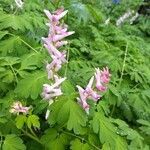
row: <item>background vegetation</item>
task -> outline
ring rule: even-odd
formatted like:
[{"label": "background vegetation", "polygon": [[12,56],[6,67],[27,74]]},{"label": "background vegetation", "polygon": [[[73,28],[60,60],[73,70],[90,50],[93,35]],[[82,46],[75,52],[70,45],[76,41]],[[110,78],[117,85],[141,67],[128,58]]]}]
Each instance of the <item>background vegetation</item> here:
[{"label": "background vegetation", "polygon": [[[117,4],[110,0],[101,1],[99,0],[51,0],[25,0],[22,9],[18,8],[13,0],[0,0],[0,138],[0,146],[2,150],[39,150],[43,149],[50,150],[62,150],[66,149],[79,150],[79,149],[88,150],[149,150],[150,138],[150,70],[150,23],[149,16],[145,14],[141,14],[135,23],[131,25],[128,18],[121,26],[116,26],[117,19],[129,10],[137,11],[142,3],[143,4],[142,0],[122,0]],[[65,19],[70,29],[76,32],[70,39],[70,44],[66,48],[69,52],[69,63],[63,67],[60,73],[67,76],[67,80],[63,85],[64,95],[56,102],[50,106],[51,113],[47,122],[44,118],[48,105],[41,97],[42,85],[48,81],[45,69],[46,60],[49,59],[47,52],[42,45],[41,37],[47,35],[48,29],[45,24],[47,20],[43,11],[45,9],[52,11],[61,6],[70,11]],[[89,102],[92,107],[89,117],[76,102],[77,90],[75,87],[78,84],[84,87],[87,83],[94,71],[94,68],[101,67],[109,66],[112,75],[109,90],[95,106],[90,100]],[[19,115],[17,116],[10,114],[9,110],[12,103],[17,100],[21,101],[25,105],[32,106],[32,111],[27,115]],[[110,23],[106,25],[104,21],[110,18]]]}]

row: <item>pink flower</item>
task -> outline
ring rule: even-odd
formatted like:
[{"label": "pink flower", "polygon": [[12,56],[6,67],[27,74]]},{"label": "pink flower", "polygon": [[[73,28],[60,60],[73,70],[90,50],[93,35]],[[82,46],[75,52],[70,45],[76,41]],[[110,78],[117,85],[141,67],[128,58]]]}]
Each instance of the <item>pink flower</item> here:
[{"label": "pink flower", "polygon": [[101,72],[101,81],[104,83],[109,83],[111,75],[109,72],[109,70],[107,66],[105,69],[104,67],[102,71]]},{"label": "pink flower", "polygon": [[[89,112],[89,105],[87,103],[87,99],[91,99],[95,101],[96,103],[101,97],[102,96],[97,93],[99,92],[95,90],[98,89],[96,90],[102,91],[100,92],[106,91],[107,87],[106,85],[110,80],[110,76],[111,76],[107,67],[102,70],[102,71],[98,68],[95,73],[96,85],[95,85],[94,82],[94,77],[93,75],[89,81],[88,85],[86,86],[85,90],[81,87],[77,85],[78,90],[79,92],[80,98],[77,98],[78,102],[83,108],[88,114]],[[96,86],[96,89],[95,89],[95,86]]]},{"label": "pink flower", "polygon": [[107,67],[102,70],[104,71],[102,71],[98,68],[97,67],[95,75],[96,81],[96,87],[98,90],[103,92],[107,90],[107,88],[105,84],[107,84],[110,80],[110,78],[111,74],[110,76],[109,71]]},{"label": "pink flower", "polygon": [[43,86],[43,91],[41,95],[44,99],[49,100],[55,97],[59,96],[63,94],[59,86],[60,86],[61,83],[65,80],[67,79],[65,78],[59,78],[55,75],[54,74],[55,82],[53,85],[45,84]]},{"label": "pink flower", "polygon": [[78,102],[88,114],[89,112],[89,106],[87,102],[87,99],[91,98],[92,99],[95,101],[97,101],[100,97],[101,96],[97,94],[97,92],[92,89],[92,85],[94,80],[94,75],[90,80],[85,90],[81,87],[77,85],[78,90],[79,92],[80,98],[77,98]]},{"label": "pink flower", "polygon": [[97,101],[100,97],[101,96],[96,93],[98,92],[95,92],[92,88],[92,87],[94,80],[94,75],[90,80],[85,90],[85,91],[88,95],[88,97],[89,97],[95,101]]},{"label": "pink flower", "polygon": [[55,42],[62,40],[62,39],[75,33],[76,32],[72,31],[70,32],[65,32],[61,34],[55,35],[52,36],[52,41]]},{"label": "pink flower", "polygon": [[54,56],[60,57],[61,56],[61,52],[57,50],[55,46],[50,42],[49,42],[47,38],[43,38],[43,39],[45,42],[44,46],[47,48],[50,55],[56,55]]},{"label": "pink flower", "polygon": [[51,14],[48,10],[44,10],[45,13],[52,23],[53,22],[57,22],[67,14],[68,10],[64,11],[61,10],[60,12],[60,9],[58,10],[53,14]]},{"label": "pink flower", "polygon": [[[45,24],[49,27],[49,31],[48,36],[47,38],[41,38],[43,39],[45,48],[47,49],[52,59],[51,63],[50,63],[46,65],[46,69],[48,74],[48,79],[50,79],[55,80],[54,84],[50,85],[48,84],[44,84],[43,87],[43,91],[41,94],[44,100],[45,99],[50,101],[54,101],[54,98],[63,94],[61,90],[60,85],[66,78],[58,78],[55,74],[56,72],[60,70],[63,64],[63,63],[67,62],[66,57],[66,51],[61,52],[57,49],[66,44],[69,42],[65,41],[61,41],[64,40],[62,39],[74,33],[74,31],[70,32],[67,32],[68,26],[64,24],[60,24],[60,19],[64,17],[67,14],[68,10],[64,11],[64,10],[65,9],[61,8],[52,13],[52,15],[48,10],[44,10],[45,13],[49,19],[49,23]],[[50,111],[48,110],[47,109],[46,116],[46,120],[49,115]]]},{"label": "pink flower", "polygon": [[66,41],[60,41],[56,42],[55,46],[58,48],[64,45],[67,45],[69,43]]},{"label": "pink flower", "polygon": [[77,85],[76,87],[78,88],[79,92],[80,98],[77,98],[78,102],[83,108],[87,113],[89,109],[89,106],[86,101],[88,97],[88,94],[84,92],[86,91],[81,87]]},{"label": "pink flower", "polygon": [[26,107],[22,106],[22,103],[18,101],[16,103],[15,101],[11,107],[10,112],[10,113],[19,114],[20,113],[24,113],[26,114],[30,111],[28,110],[32,107]]}]

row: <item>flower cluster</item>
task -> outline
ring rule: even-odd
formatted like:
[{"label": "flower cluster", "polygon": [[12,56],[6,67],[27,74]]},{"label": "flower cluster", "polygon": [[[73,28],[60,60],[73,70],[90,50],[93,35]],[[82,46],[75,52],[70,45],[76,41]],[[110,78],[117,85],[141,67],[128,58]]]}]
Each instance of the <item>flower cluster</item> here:
[{"label": "flower cluster", "polygon": [[118,26],[122,24],[127,18],[131,17],[134,12],[135,11],[129,11],[127,12],[123,15],[116,21],[116,25]]},{"label": "flower cluster", "polygon": [[[43,36],[42,40],[44,41],[44,46],[48,51],[49,55],[51,56],[52,60],[50,63],[47,63],[46,68],[48,75],[48,79],[52,79],[54,82],[52,85],[46,84],[43,85],[43,91],[41,95],[43,98],[44,99],[49,101],[49,105],[52,104],[55,98],[63,94],[60,87],[61,83],[67,78],[62,78],[58,76],[57,72],[61,69],[62,65],[67,62],[66,57],[66,51],[60,51],[57,49],[67,44],[68,42],[65,40],[63,40],[64,38],[73,34],[74,34],[74,31],[70,32],[67,31],[68,26],[65,24],[60,22],[61,19],[66,15],[68,11],[66,10],[65,12],[63,8],[60,8],[53,13],[51,14],[48,10],[44,10],[44,11],[47,16],[49,20],[49,23],[45,24],[49,27],[49,32],[48,37],[44,38]],[[49,115],[49,110],[47,110],[46,115],[46,120]]]},{"label": "flower cluster", "polygon": [[69,42],[62,40],[66,37],[73,34],[74,32],[75,31],[69,32],[67,32],[67,27],[69,27],[65,24],[61,24],[60,21],[60,19],[64,17],[67,13],[68,11],[66,10],[65,12],[63,8],[61,8],[57,10],[52,14],[47,10],[44,10],[45,13],[49,19],[49,23],[46,24],[50,27],[49,32],[49,34],[47,38],[42,38],[44,42],[44,45],[50,55],[52,59],[52,61],[49,65],[48,63],[46,67],[48,74],[48,79],[53,79],[55,73],[59,71],[61,69],[62,65],[62,64],[66,62],[66,51],[62,51],[61,53],[58,49],[59,48],[62,46],[67,44]]},{"label": "flower cluster", "polygon": [[139,13],[137,11],[136,13],[130,20],[130,24],[134,24],[132,23],[139,17]]},{"label": "flower cluster", "polygon": [[31,107],[26,107],[22,106],[22,103],[18,101],[16,102],[14,102],[11,107],[10,112],[10,113],[17,114],[21,113],[28,114],[29,110]]},{"label": "flower cluster", "polygon": [[[77,86],[79,92],[80,98],[79,97],[77,98],[78,102],[88,114],[89,112],[89,104],[87,103],[87,99],[91,99],[96,102],[101,98],[101,95],[97,93],[100,92],[105,92],[107,89],[107,84],[109,83],[111,74],[110,75],[109,71],[107,67],[105,68],[102,69],[104,70],[100,70],[99,68],[94,69],[96,70],[95,72],[95,76],[96,77],[92,76],[88,84],[85,89],[84,89],[78,85]],[[95,78],[95,86],[93,86],[94,80]]]},{"label": "flower cluster", "polygon": [[24,2],[21,1],[23,0],[15,0],[15,2],[17,6],[17,7],[22,9]]}]

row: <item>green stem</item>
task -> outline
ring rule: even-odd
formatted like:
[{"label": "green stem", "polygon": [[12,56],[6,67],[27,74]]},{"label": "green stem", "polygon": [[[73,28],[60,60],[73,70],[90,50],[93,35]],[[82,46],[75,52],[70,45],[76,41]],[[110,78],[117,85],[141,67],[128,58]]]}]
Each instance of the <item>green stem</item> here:
[{"label": "green stem", "polygon": [[14,69],[12,66],[13,65],[9,65],[14,75],[16,82],[18,82],[18,79]]},{"label": "green stem", "polygon": [[2,150],[3,140],[3,136],[1,134],[0,136],[0,150]]},{"label": "green stem", "polygon": [[60,131],[63,132],[63,133],[77,138],[81,140],[82,141],[83,141],[87,143],[93,147],[97,150],[102,150],[95,145],[90,143],[86,140],[80,136],[75,135],[75,134],[62,130]]},{"label": "green stem", "polygon": [[30,45],[22,39],[19,37],[20,41],[21,41],[27,46],[35,52],[38,53],[38,51],[36,50]]},{"label": "green stem", "polygon": [[69,56],[70,52],[68,47],[67,56],[67,62],[64,75],[66,78],[67,74],[68,66]]},{"label": "green stem", "polygon": [[55,9],[55,4],[51,1],[50,2],[53,6]]},{"label": "green stem", "polygon": [[[31,49],[35,52],[38,53],[38,51],[26,42],[19,36],[18,35],[18,39]],[[16,37],[16,35],[9,33],[6,34],[13,36],[14,37]]]},{"label": "green stem", "polygon": [[[123,77],[125,68],[127,56],[128,50],[128,42],[126,45],[125,54],[124,52],[124,57],[123,64],[121,72],[121,78],[120,76],[118,87],[120,88],[122,80],[123,80]],[[114,104],[110,115],[111,116],[112,116],[115,110],[115,106]]]},{"label": "green stem", "polygon": [[126,63],[127,56],[128,48],[128,44],[127,42],[126,47],[124,57],[123,64],[122,68],[121,75],[119,82],[119,87],[120,87],[123,77]]},{"label": "green stem", "polygon": [[15,15],[17,13],[18,9],[18,7],[17,7],[14,12],[13,15]]},{"label": "green stem", "polygon": [[24,134],[37,142],[42,145],[42,142],[36,137],[22,129],[21,129]]},{"label": "green stem", "polygon": [[34,131],[33,132],[32,128],[29,128],[30,131],[34,137],[38,138]]}]

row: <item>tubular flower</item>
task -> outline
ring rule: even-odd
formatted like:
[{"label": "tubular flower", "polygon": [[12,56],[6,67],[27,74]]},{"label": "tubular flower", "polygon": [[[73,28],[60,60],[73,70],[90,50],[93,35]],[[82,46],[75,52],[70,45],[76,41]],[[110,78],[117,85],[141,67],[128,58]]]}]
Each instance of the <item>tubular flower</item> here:
[{"label": "tubular flower", "polygon": [[[42,39],[44,43],[44,47],[48,50],[49,55],[51,56],[52,60],[49,64],[47,61],[46,68],[48,75],[48,79],[52,79],[54,82],[52,85],[46,84],[43,85],[43,91],[41,94],[42,98],[49,101],[49,105],[51,105],[57,97],[63,94],[61,90],[61,83],[67,78],[59,78],[56,74],[61,68],[63,64],[67,62],[66,57],[66,51],[59,51],[58,48],[68,44],[68,42],[62,39],[64,39],[64,38],[73,34],[74,34],[74,31],[69,32],[67,31],[68,27],[66,24],[65,24],[60,23],[60,20],[67,14],[68,10],[64,11],[64,10],[65,9],[61,8],[52,13],[51,14],[48,10],[44,10],[45,13],[49,20],[49,23],[45,24],[49,27],[49,30],[48,37],[44,38],[44,36]],[[50,113],[50,112],[51,111],[47,110],[45,118],[47,119]]]},{"label": "tubular flower", "polygon": [[55,76],[55,83],[53,85],[45,84],[43,86],[43,91],[41,95],[43,98],[43,99],[48,100],[50,100],[54,98],[55,97],[59,96],[63,94],[61,90],[60,85],[65,79],[66,81],[66,78],[58,78],[55,74],[54,78]]},{"label": "tubular flower", "polygon": [[22,0],[15,0],[15,2],[17,6],[17,7],[22,9],[24,2],[23,4]]},{"label": "tubular flower", "polygon": [[94,75],[90,80],[85,90],[85,93],[87,93],[89,98],[94,99],[92,100],[97,101],[100,97],[101,96],[96,93],[98,92],[95,92],[92,88],[92,87],[94,80]]},{"label": "tubular flower", "polygon": [[110,79],[110,75],[111,76],[107,67],[105,68],[103,68],[102,72],[99,68],[94,70],[96,70],[95,76],[96,80],[96,88],[100,91],[102,92],[107,90],[107,88],[106,84],[109,83]]},{"label": "tubular flower", "polygon": [[[111,74],[110,75],[109,71],[107,67],[105,68],[103,68],[103,70],[98,69],[100,68],[96,68],[95,77],[95,79],[93,75],[91,78],[89,81],[89,82],[85,89],[84,89],[78,85],[77,86],[79,92],[79,96],[81,96],[77,98],[78,103],[79,103],[86,112],[87,114],[89,113],[89,109],[90,107],[88,103],[87,102],[88,99],[92,99],[95,103],[96,102],[101,98],[101,95],[97,92],[103,92],[107,90],[107,84],[109,83]],[[94,78],[96,83],[95,85],[93,85],[94,83]]]},{"label": "tubular flower", "polygon": [[44,38],[43,36],[42,40],[44,41],[44,46],[48,51],[50,55],[52,58],[52,62],[46,66],[47,71],[48,73],[48,77],[49,79],[53,78],[53,75],[60,70],[63,64],[66,63],[66,53],[65,51],[61,52],[57,49],[65,45],[67,45],[68,42],[63,40],[64,38],[73,34],[74,34],[74,31],[68,32],[67,30],[68,26],[65,24],[60,24],[60,19],[61,19],[67,14],[68,10],[64,11],[64,10],[65,9],[61,8],[57,10],[53,13],[51,13],[47,10],[44,10],[45,13],[49,19],[49,23],[45,24],[49,27],[49,32],[48,37]]},{"label": "tubular flower", "polygon": [[78,96],[77,100],[78,102],[88,114],[89,112],[89,106],[87,102],[88,95],[83,88],[77,85],[78,91],[79,91],[80,99]]},{"label": "tubular flower", "polygon": [[10,113],[17,114],[22,113],[26,114],[30,111],[28,110],[32,107],[26,107],[22,106],[22,103],[18,101],[16,102],[14,102],[11,107],[10,112]]}]

